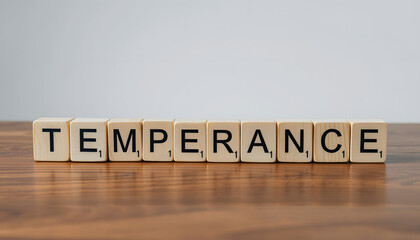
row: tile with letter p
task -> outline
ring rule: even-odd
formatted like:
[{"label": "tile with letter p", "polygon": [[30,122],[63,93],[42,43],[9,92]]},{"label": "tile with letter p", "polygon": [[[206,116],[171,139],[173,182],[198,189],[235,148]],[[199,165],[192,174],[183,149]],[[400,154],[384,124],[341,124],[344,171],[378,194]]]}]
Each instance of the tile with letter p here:
[{"label": "tile with letter p", "polygon": [[173,161],[174,149],[173,143],[174,137],[173,131],[174,125],[174,119],[167,120],[145,119],[143,122],[143,161]]}]

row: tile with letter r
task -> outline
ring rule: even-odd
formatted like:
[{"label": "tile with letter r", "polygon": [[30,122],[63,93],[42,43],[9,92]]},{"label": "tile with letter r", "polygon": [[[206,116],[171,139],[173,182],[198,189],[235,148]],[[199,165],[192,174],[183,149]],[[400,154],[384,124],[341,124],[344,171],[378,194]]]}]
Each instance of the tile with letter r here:
[{"label": "tile with letter r", "polygon": [[207,162],[240,162],[240,121],[207,121]]}]

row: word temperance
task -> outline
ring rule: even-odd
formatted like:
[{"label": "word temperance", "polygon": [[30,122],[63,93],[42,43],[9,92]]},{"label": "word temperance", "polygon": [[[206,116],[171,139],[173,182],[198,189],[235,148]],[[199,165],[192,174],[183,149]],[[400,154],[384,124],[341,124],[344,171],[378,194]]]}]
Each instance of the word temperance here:
[{"label": "word temperance", "polygon": [[88,162],[120,161],[168,161],[191,162],[309,162],[361,162],[382,163],[386,160],[387,136],[387,124],[381,120],[354,120],[346,121],[342,120],[320,121],[289,120],[269,121],[196,121],[133,119],[41,118],[33,122],[33,138],[34,160],[39,161],[65,161]]}]

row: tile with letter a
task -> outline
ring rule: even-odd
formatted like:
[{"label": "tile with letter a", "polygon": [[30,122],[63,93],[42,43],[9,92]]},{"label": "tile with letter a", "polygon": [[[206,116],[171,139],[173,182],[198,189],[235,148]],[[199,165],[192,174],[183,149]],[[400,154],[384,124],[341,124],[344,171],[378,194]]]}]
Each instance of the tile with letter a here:
[{"label": "tile with letter a", "polygon": [[146,119],[143,122],[143,161],[173,161],[173,155],[174,148],[173,144],[174,136],[173,132],[174,124],[174,119],[168,120]]},{"label": "tile with letter a", "polygon": [[108,157],[107,142],[107,125],[108,119],[100,118],[77,118],[70,123],[70,151],[71,161],[82,162],[102,162],[107,161]]},{"label": "tile with letter a", "polygon": [[70,135],[69,131],[70,125],[72,118],[41,118],[33,121],[33,152],[35,161],[70,161]]},{"label": "tile with letter a", "polygon": [[141,136],[142,124],[142,119],[112,119],[108,121],[108,152],[110,161],[141,161],[142,157],[142,140]]},{"label": "tile with letter a", "polygon": [[207,162],[240,162],[240,121],[207,121]]},{"label": "tile with letter a", "polygon": [[176,120],[174,124],[174,161],[191,162],[202,162],[206,161],[206,121],[182,121]]},{"label": "tile with letter a", "polygon": [[350,120],[351,128],[351,138],[350,157],[350,161],[354,163],[382,163],[386,161],[387,149],[387,124],[382,120]]},{"label": "tile with letter a", "polygon": [[241,121],[241,162],[276,162],[276,150],[277,146],[276,141],[277,125],[276,121]]},{"label": "tile with letter a", "polygon": [[320,121],[314,121],[314,162],[348,162],[350,153],[350,123],[345,120],[322,120]]},{"label": "tile with letter a", "polygon": [[313,122],[309,120],[278,120],[278,138],[277,142],[278,162],[312,162],[313,134]]}]

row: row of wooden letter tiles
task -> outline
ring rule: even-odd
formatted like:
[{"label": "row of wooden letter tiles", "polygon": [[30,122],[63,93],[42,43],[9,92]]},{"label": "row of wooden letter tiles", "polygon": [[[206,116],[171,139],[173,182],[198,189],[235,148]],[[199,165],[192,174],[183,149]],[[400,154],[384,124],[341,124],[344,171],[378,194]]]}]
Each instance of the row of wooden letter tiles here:
[{"label": "row of wooden letter tiles", "polygon": [[382,163],[386,160],[387,138],[387,124],[381,120],[338,120],[318,121],[296,120],[262,121],[196,121],[137,119],[61,118],[41,118],[33,122],[33,140],[34,160],[39,161],[65,161],[88,162],[121,161],[143,161],[218,162],[346,162],[359,162]]}]

